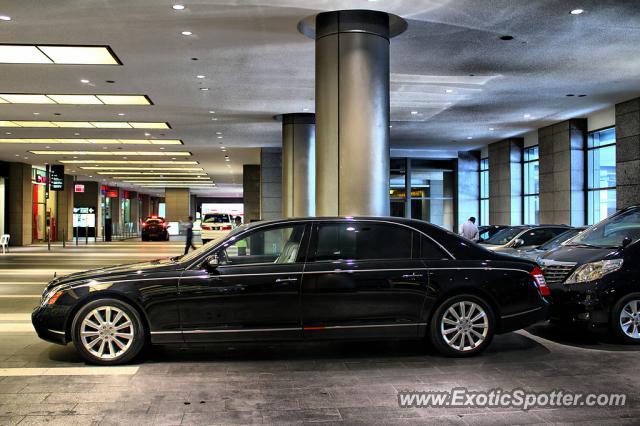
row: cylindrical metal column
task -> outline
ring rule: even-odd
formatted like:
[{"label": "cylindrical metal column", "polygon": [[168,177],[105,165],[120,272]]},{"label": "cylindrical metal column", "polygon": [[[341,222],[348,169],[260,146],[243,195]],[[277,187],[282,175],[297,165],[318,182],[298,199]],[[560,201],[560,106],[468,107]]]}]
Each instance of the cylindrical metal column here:
[{"label": "cylindrical metal column", "polygon": [[[387,216],[389,212],[389,38],[406,30],[406,22],[399,17],[382,12],[363,10],[348,10],[320,13],[315,19],[316,62],[316,209],[319,216],[358,215]],[[302,32],[310,34],[303,21],[299,26]]]},{"label": "cylindrical metal column", "polygon": [[311,113],[292,113],[282,115],[282,213],[283,217],[306,217],[315,215],[315,115]]}]

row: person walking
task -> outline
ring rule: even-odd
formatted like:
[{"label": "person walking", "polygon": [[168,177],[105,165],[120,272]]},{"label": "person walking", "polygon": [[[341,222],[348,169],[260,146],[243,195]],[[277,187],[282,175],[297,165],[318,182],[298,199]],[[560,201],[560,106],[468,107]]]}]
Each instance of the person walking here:
[{"label": "person walking", "polygon": [[234,228],[240,227],[242,224],[242,220],[241,216],[236,216],[234,220]]},{"label": "person walking", "polygon": [[461,229],[460,235],[467,239],[475,242],[479,241],[479,230],[475,224],[476,218],[472,216],[466,222],[462,224]]},{"label": "person walking", "polygon": [[185,225],[186,229],[186,244],[184,254],[186,255],[191,247],[194,251],[196,248],[193,242],[193,227],[194,225],[193,220],[193,216],[189,216],[187,224]]}]

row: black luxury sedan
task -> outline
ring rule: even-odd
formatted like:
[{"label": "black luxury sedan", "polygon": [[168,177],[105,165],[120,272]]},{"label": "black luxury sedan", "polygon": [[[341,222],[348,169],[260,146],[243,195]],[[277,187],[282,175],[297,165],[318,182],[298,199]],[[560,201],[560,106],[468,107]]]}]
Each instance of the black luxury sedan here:
[{"label": "black luxury sedan", "polygon": [[552,293],[552,319],[561,324],[586,326],[592,329],[600,329],[607,326],[621,341],[628,343],[640,343],[640,206],[634,206],[620,211],[606,219],[594,225],[559,247],[547,252],[538,259]]},{"label": "black luxury sedan", "polygon": [[548,288],[536,263],[492,252],[439,227],[420,221],[395,218],[308,218],[251,223],[235,229],[224,240],[211,242],[185,256],[162,260],[93,270],[53,279],[44,290],[40,306],[32,313],[33,324],[40,338],[62,344],[72,341],[85,359],[91,363],[108,365],[128,362],[138,354],[145,344],[178,344],[243,341],[342,339],[419,339],[427,337],[440,352],[454,357],[477,354],[487,347],[495,333],[506,333],[548,318]]},{"label": "black luxury sedan", "polygon": [[169,241],[169,234],[168,230],[169,226],[165,219],[161,217],[153,216],[146,218],[142,225],[141,234],[141,241],[149,241],[155,239],[159,241]]}]

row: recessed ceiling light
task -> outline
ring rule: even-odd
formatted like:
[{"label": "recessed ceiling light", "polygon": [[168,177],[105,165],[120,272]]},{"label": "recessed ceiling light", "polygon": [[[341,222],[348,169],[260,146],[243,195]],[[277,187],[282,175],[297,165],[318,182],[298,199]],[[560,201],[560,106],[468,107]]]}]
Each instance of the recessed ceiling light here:
[{"label": "recessed ceiling light", "polygon": [[3,21],[10,21],[13,19],[9,16],[3,15],[0,15],[0,20]]},{"label": "recessed ceiling light", "polygon": [[224,146],[219,147],[222,149],[226,149],[226,147]]},{"label": "recessed ceiling light", "polygon": [[213,118],[210,120],[214,121],[218,121],[218,118]]},{"label": "recessed ceiling light", "polygon": [[202,91],[207,91],[210,89],[208,88],[204,87],[199,89]]},{"label": "recessed ceiling light", "polygon": [[191,36],[193,33],[190,31],[182,31],[181,34],[185,36]]},{"label": "recessed ceiling light", "polygon": [[447,93],[451,93],[454,91],[451,89],[446,89],[445,92]]},{"label": "recessed ceiling light", "polygon": [[490,131],[494,131],[495,129],[492,127],[489,128]]},{"label": "recessed ceiling light", "polygon": [[176,4],[172,6],[172,9],[177,10],[184,10],[185,8],[185,6],[181,4]]},{"label": "recessed ceiling light", "polygon": [[217,136],[218,139],[222,139],[224,137],[222,136]]},{"label": "recessed ceiling light", "polygon": [[11,132],[5,132],[6,135],[10,135],[13,133]]},{"label": "recessed ceiling light", "polygon": [[582,9],[574,9],[569,12],[573,15],[579,15],[583,13],[585,11]]},{"label": "recessed ceiling light", "polygon": [[90,80],[86,79],[81,79],[81,81],[80,79],[81,83],[86,84],[90,83]]},{"label": "recessed ceiling light", "polygon": [[473,137],[469,136],[466,138],[469,140],[473,139]]},{"label": "recessed ceiling light", "polygon": [[126,114],[124,113],[119,113],[116,115],[120,116],[124,116]]},{"label": "recessed ceiling light", "polygon": [[215,132],[216,135],[222,135],[222,132]]},{"label": "recessed ceiling light", "polygon": [[197,75],[196,78],[201,79],[203,79],[207,76],[203,75]]},{"label": "recessed ceiling light", "polygon": [[144,135],[147,136],[151,136],[151,134],[147,132],[145,132]]},{"label": "recessed ceiling light", "polygon": [[303,108],[303,111],[307,111],[310,109],[308,108]]},{"label": "recessed ceiling light", "polygon": [[215,114],[215,111],[210,110],[209,113],[211,114]]},{"label": "recessed ceiling light", "polygon": [[411,111],[411,115],[417,115],[418,113],[418,111]]},{"label": "recessed ceiling light", "polygon": [[40,115],[40,113],[38,112],[34,112],[33,115]]},{"label": "recessed ceiling light", "polygon": [[524,114],[524,118],[529,118],[532,116],[529,114]]},{"label": "recessed ceiling light", "polygon": [[392,128],[394,126],[390,125],[389,124],[389,128]]}]

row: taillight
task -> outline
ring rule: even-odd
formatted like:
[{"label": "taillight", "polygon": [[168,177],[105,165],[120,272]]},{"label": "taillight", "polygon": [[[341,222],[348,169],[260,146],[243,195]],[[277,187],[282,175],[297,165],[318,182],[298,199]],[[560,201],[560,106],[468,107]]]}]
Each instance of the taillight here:
[{"label": "taillight", "polygon": [[551,294],[550,288],[548,287],[545,279],[541,269],[536,265],[530,273],[534,280],[542,296],[550,296]]},{"label": "taillight", "polygon": [[147,227],[148,224],[145,222],[142,224],[143,228]]},{"label": "taillight", "polygon": [[203,225],[201,227],[202,230],[210,230],[211,228],[209,226]]},{"label": "taillight", "polygon": [[228,230],[232,230],[232,226],[230,225],[226,226],[222,226],[221,229],[222,230],[226,231]]}]

